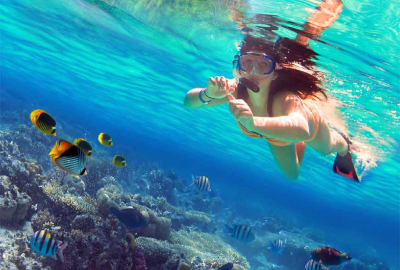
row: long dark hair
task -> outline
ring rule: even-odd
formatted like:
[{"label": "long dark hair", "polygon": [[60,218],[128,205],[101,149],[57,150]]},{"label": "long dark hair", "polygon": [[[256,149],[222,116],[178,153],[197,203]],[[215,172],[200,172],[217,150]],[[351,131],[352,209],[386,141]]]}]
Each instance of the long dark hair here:
[{"label": "long dark hair", "polygon": [[[274,71],[279,75],[271,84],[271,88],[268,97],[267,112],[272,117],[272,110],[273,98],[278,92],[283,90],[292,92],[297,95],[302,99],[314,97],[320,99],[321,95],[327,98],[325,91],[322,87],[321,74],[313,70],[317,56],[313,50],[302,45],[293,40],[286,38],[280,38],[276,41],[271,41],[249,35],[247,35],[242,43],[240,53],[242,54],[249,51],[257,51],[262,52],[273,58],[280,67]],[[237,90],[239,99],[248,100],[248,94],[246,89],[243,85],[239,85]]]}]

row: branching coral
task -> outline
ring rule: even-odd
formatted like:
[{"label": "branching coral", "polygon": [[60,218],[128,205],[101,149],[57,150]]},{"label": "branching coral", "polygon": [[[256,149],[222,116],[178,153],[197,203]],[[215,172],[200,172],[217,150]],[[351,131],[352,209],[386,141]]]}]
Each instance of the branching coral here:
[{"label": "branching coral", "polygon": [[209,269],[217,265],[221,266],[223,262],[230,261],[241,265],[249,269],[249,265],[245,258],[242,256],[230,246],[225,243],[218,237],[210,234],[197,232],[189,232],[181,230],[179,231],[173,231],[170,236],[169,241],[160,241],[155,239],[142,237],[137,238],[136,241],[139,248],[144,252],[145,256],[151,258],[162,264],[166,262],[174,254],[182,254],[186,258],[200,257]]},{"label": "branching coral", "polygon": [[185,212],[185,218],[189,220],[192,220],[196,222],[209,223],[210,221],[210,219],[206,212],[201,212],[192,210]]},{"label": "branching coral", "polygon": [[49,229],[55,226],[56,225],[52,222],[45,222],[43,225],[42,229],[44,229],[49,228]]},{"label": "branching coral", "polygon": [[91,198],[76,196],[72,195],[68,193],[65,193],[63,188],[58,181],[54,181],[46,184],[43,188],[44,193],[48,196],[48,198],[56,204],[62,206],[66,206],[73,209],[74,211],[82,213],[95,213],[95,208],[93,204],[93,200]]}]

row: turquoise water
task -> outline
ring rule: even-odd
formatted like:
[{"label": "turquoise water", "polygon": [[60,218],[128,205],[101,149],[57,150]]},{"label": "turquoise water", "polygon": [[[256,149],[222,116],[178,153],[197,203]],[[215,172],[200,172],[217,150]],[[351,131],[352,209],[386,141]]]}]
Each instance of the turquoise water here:
[{"label": "turquoise water", "polygon": [[[196,1],[189,4],[183,1],[139,1],[134,3],[119,1],[15,1],[3,0],[1,6],[1,109],[26,111],[41,108],[72,126],[87,130],[87,139],[95,140],[98,132],[112,133],[115,144],[121,144],[125,157],[152,161],[173,169],[189,180],[191,174],[207,174],[221,194],[237,211],[256,217],[271,210],[304,226],[320,228],[339,246],[349,247],[370,246],[395,267],[399,267],[400,212],[399,155],[399,72],[397,66],[400,60],[399,32],[400,4],[395,1],[345,1],[343,12],[333,26],[324,32],[320,42],[312,41],[311,46],[319,55],[317,62],[320,68],[331,77],[327,85],[330,95],[342,103],[341,114],[351,135],[359,140],[361,148],[369,155],[370,164],[364,173],[361,185],[339,178],[330,171],[335,156],[321,157],[308,148],[300,177],[296,182],[287,182],[277,168],[265,142],[246,137],[239,131],[226,105],[203,110],[188,110],[183,107],[183,99],[187,91],[195,87],[204,87],[210,76],[222,75],[231,78],[231,63],[236,51],[235,42],[240,42],[243,37],[235,22],[230,20],[227,6],[242,3],[227,1]],[[305,8],[314,8],[315,4],[304,1],[247,1],[248,9],[245,14],[249,18],[256,13],[272,15],[302,25],[308,16]],[[294,38],[294,32],[280,28],[279,34]],[[63,126],[63,132],[67,132],[69,126]]]}]

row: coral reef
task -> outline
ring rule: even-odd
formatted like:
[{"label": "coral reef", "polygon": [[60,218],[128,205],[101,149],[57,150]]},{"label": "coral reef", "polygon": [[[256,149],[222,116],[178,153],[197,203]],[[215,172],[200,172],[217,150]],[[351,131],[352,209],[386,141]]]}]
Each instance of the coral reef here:
[{"label": "coral reef", "polygon": [[249,269],[249,265],[246,259],[228,245],[222,241],[219,237],[205,233],[190,231],[185,231],[181,230],[172,232],[169,241],[162,241],[151,238],[141,237],[137,238],[137,245],[143,252],[149,265],[155,269],[162,269],[166,264],[170,265],[170,269],[176,269],[182,261],[189,265],[193,269],[216,269],[224,264],[223,262],[232,261]]},{"label": "coral reef", "polygon": [[131,270],[146,270],[147,268],[145,257],[143,253],[139,249],[135,249],[132,254],[133,264]]},{"label": "coral reef", "polygon": [[20,193],[15,185],[12,185],[8,176],[0,176],[0,223],[18,223],[26,219],[28,215],[28,211],[31,209],[32,201],[31,197],[24,193]]},{"label": "coral reef", "polygon": [[33,229],[33,231],[36,231],[41,230],[47,227],[54,227],[57,221],[56,217],[46,209],[42,211],[40,211],[35,215],[34,216],[31,221],[31,225]]},{"label": "coral reef", "polygon": [[141,236],[149,237],[161,240],[168,240],[171,230],[171,220],[167,218],[161,217],[157,217],[153,211],[142,211],[146,217],[147,215],[148,217],[148,221],[146,226],[142,228],[139,229],[137,234]]},{"label": "coral reef", "polygon": [[54,182],[49,182],[44,185],[43,190],[46,195],[59,209],[59,211],[71,212],[72,211],[78,213],[95,213],[95,208],[94,201],[89,196],[81,197],[82,196],[72,194],[67,192],[67,186],[61,186],[58,181],[52,181]]},{"label": "coral reef", "polygon": [[[215,270],[229,262],[234,263],[234,269],[249,269],[251,264],[253,269],[303,269],[310,256],[310,251],[324,243],[325,232],[303,228],[299,228],[275,214],[255,220],[245,219],[226,207],[215,188],[208,194],[195,194],[181,177],[173,171],[166,171],[154,164],[130,164],[129,169],[120,170],[110,164],[110,155],[93,144],[94,155],[87,164],[88,176],[72,176],[56,168],[47,156],[55,138],[41,134],[27,121],[22,121],[13,114],[1,114],[0,119],[15,119],[5,125],[13,124],[11,129],[0,129],[0,269],[121,269],[144,270]],[[44,229],[60,240],[69,244],[64,254],[65,263],[35,253],[30,246],[28,240],[34,232]],[[110,206],[135,207],[146,217],[147,224],[144,228],[132,229],[125,226],[109,212]],[[258,237],[250,244],[240,243],[221,232],[226,221],[251,223]],[[383,270],[390,269],[379,260],[377,253],[365,253],[348,263],[336,268],[350,270],[356,269]],[[269,239],[286,239],[283,255],[276,256],[268,249]],[[79,137],[81,133],[78,129],[74,137]],[[62,136],[72,141],[73,137]]]}]

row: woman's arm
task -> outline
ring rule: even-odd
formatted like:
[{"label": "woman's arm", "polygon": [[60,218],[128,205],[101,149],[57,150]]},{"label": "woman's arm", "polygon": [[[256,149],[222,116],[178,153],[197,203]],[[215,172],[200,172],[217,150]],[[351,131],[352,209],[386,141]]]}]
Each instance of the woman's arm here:
[{"label": "woman's arm", "polygon": [[249,130],[258,133],[266,137],[272,138],[283,141],[294,142],[305,141],[311,137],[309,130],[307,121],[304,116],[298,113],[294,113],[287,116],[273,117],[254,117],[254,128]]},{"label": "woman's arm", "polygon": [[277,117],[253,117],[254,126],[252,131],[259,133],[267,137],[273,138],[284,141],[295,142],[303,141],[309,139],[313,133],[310,127],[315,128],[315,120],[310,110],[306,109],[301,99],[297,95],[289,94],[290,95],[284,94],[277,95],[273,103],[273,114]]},{"label": "woman's arm", "polygon": [[282,141],[295,142],[303,141],[309,139],[313,133],[315,125],[315,120],[310,110],[306,109],[299,97],[295,95],[286,93],[279,94],[274,98],[273,107],[273,115],[278,115],[275,117],[254,117],[250,108],[246,102],[240,99],[236,99],[232,96],[228,95],[230,107],[230,110],[237,122],[238,120],[246,129],[260,134],[266,137],[277,139]]},{"label": "woman's arm", "polygon": [[[227,96],[221,99],[211,99],[206,96],[205,96],[204,92],[206,88],[195,88],[187,92],[187,93],[184,100],[184,106],[191,109],[202,108],[210,107],[228,102]],[[208,104],[206,104],[202,103],[199,97],[200,91],[202,91],[201,96],[204,101],[208,101]]]},{"label": "woman's arm", "polygon": [[[195,88],[191,90],[187,93],[185,97],[184,102],[185,107],[193,109],[197,108],[201,108],[210,107],[228,102],[227,94],[231,93],[232,95],[236,91],[237,83],[234,79],[229,80],[223,77],[217,77],[213,78],[209,78],[207,88]],[[203,103],[203,101],[207,103]]]}]

